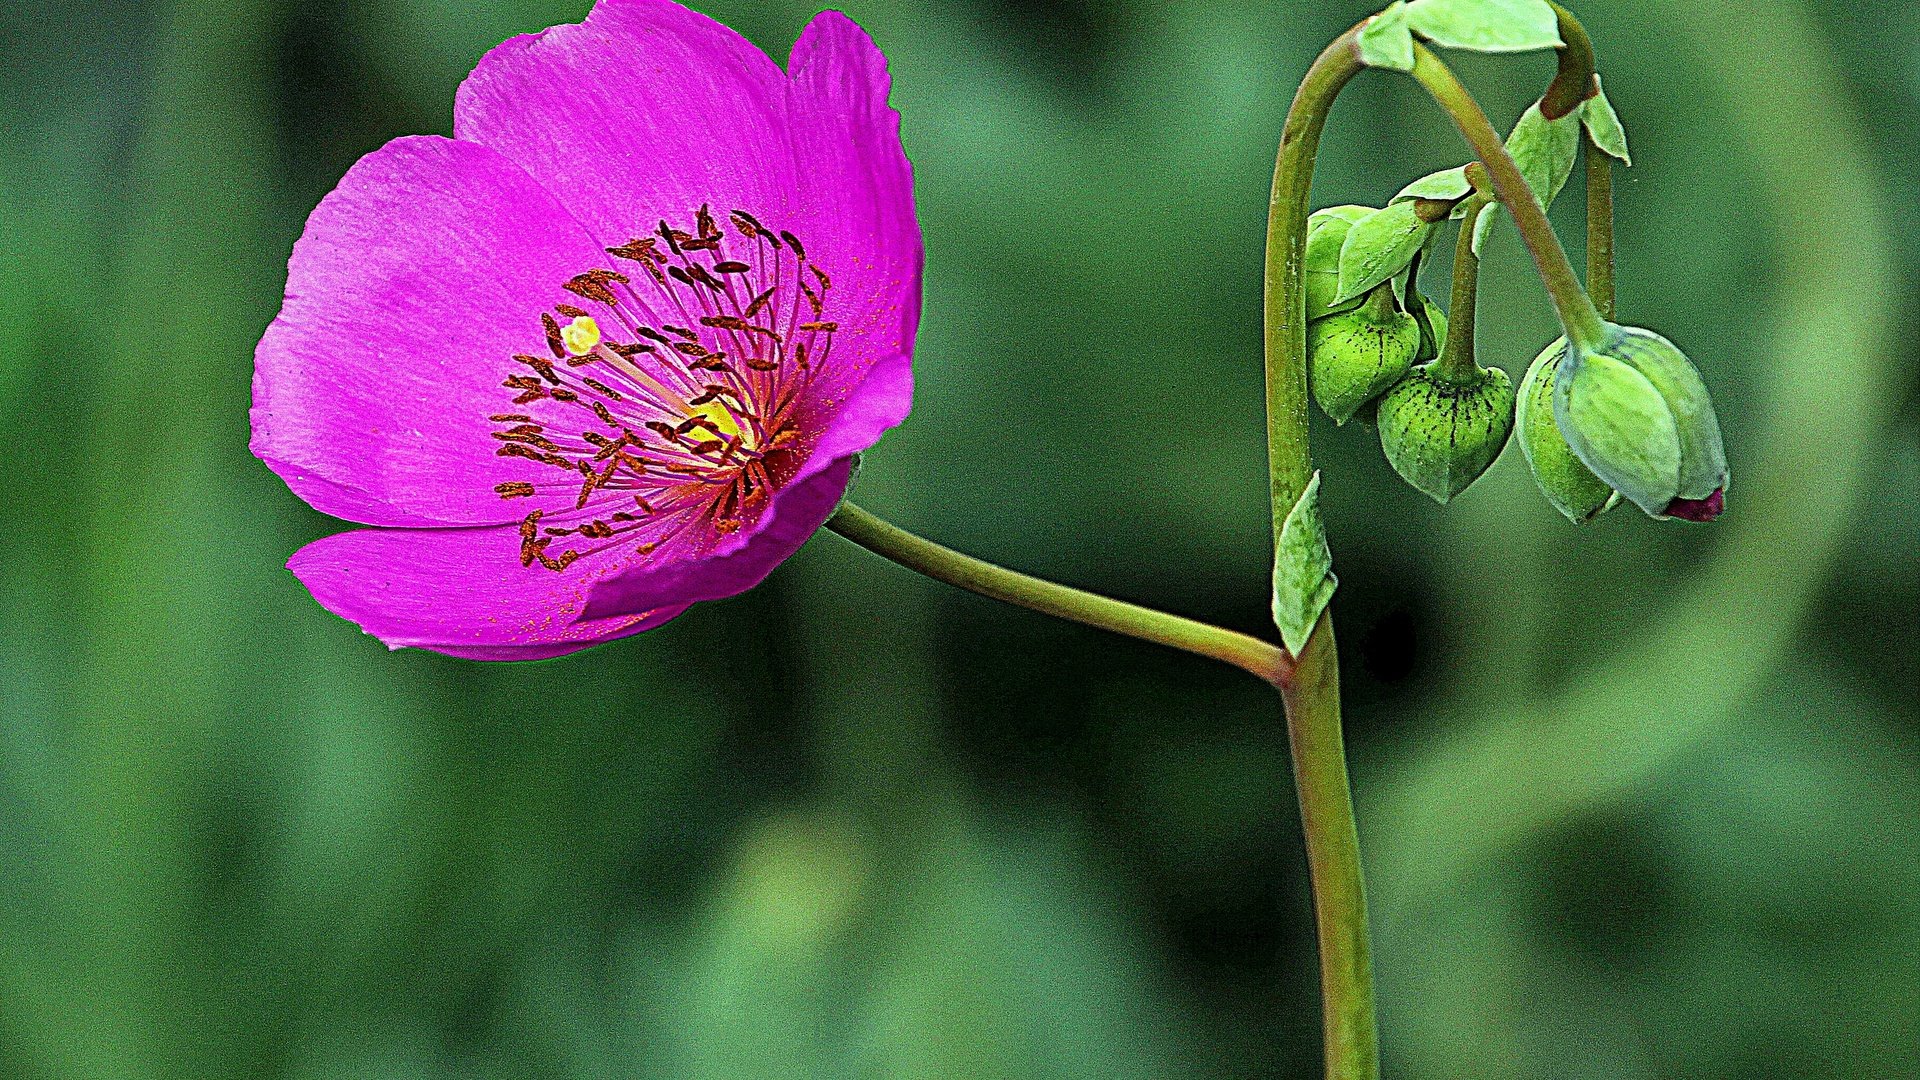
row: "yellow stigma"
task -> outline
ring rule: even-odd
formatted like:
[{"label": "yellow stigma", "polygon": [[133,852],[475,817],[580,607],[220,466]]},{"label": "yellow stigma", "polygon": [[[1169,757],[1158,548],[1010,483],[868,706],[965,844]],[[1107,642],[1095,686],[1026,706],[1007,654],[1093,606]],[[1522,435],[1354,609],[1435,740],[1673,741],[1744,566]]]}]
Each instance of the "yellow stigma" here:
[{"label": "yellow stigma", "polygon": [[590,353],[602,340],[600,331],[594,319],[587,316],[581,316],[573,319],[561,332],[563,342],[570,355],[581,356]]},{"label": "yellow stigma", "polygon": [[744,429],[735,415],[728,409],[717,402],[710,402],[690,409],[688,415],[705,419],[720,433],[728,437],[740,439],[743,447],[749,450],[756,449],[756,442],[751,432]]}]

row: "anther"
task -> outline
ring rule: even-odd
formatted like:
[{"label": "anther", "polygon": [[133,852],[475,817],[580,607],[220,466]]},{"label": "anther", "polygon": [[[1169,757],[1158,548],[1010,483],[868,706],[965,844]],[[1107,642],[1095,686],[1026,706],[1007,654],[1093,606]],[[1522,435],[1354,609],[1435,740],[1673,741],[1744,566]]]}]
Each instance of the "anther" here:
[{"label": "anther", "polygon": [[582,382],[589,387],[608,399],[617,402],[625,401],[624,396],[609,386],[597,380],[590,378],[583,378]]},{"label": "anther", "polygon": [[[524,354],[515,354],[513,359],[532,368],[549,383],[556,385],[560,385],[560,380],[557,375],[552,361],[545,358]],[[536,389],[540,384],[536,383],[526,389]]]}]

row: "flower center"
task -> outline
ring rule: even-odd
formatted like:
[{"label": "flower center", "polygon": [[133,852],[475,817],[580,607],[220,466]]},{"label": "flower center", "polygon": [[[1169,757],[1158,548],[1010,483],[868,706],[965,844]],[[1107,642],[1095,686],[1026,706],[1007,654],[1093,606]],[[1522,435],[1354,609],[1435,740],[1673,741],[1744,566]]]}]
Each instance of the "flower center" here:
[{"label": "flower center", "polygon": [[503,383],[512,407],[491,416],[497,455],[535,461],[553,470],[552,480],[503,482],[493,489],[503,499],[537,498],[544,505],[528,514],[520,527],[521,564],[559,571],[588,555],[626,546],[643,555],[690,529],[703,544],[741,528],[764,508],[774,490],[794,476],[808,451],[801,416],[806,386],[829,361],[836,324],[823,317],[832,282],[791,232],[770,230],[751,214],[735,210],[725,227],[702,205],[687,232],[662,221],[655,233],[606,250],[638,273],[591,268],[563,284],[581,303],[560,305],[538,316],[547,354],[516,354],[516,370]]}]

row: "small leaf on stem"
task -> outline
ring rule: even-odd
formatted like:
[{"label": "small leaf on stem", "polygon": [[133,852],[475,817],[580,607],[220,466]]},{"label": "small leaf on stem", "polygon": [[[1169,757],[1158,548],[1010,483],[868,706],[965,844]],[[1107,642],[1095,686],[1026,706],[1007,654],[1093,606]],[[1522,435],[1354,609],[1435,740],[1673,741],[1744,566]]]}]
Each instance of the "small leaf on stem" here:
[{"label": "small leaf on stem", "polygon": [[1412,34],[1408,28],[1406,14],[1407,4],[1402,0],[1396,0],[1385,9],[1371,18],[1355,37],[1361,62],[1367,66],[1405,72],[1412,69],[1414,61]]},{"label": "small leaf on stem", "polygon": [[[1513,128],[1506,141],[1506,145],[1521,173],[1544,207],[1550,207],[1569,177],[1578,154],[1580,127],[1577,112],[1554,120],[1545,119],[1537,103],[1528,108]],[[1478,257],[1487,232],[1497,215],[1484,212],[1475,224],[1473,251]]]},{"label": "small leaf on stem", "polygon": [[1465,198],[1473,189],[1465,174],[1466,166],[1462,165],[1432,173],[1407,184],[1393,198],[1390,202],[1399,202],[1416,199],[1441,200],[1455,200]]},{"label": "small leaf on stem", "polygon": [[1317,503],[1321,475],[1316,471],[1286,518],[1277,542],[1274,572],[1273,617],[1287,650],[1297,657],[1337,588],[1337,579],[1331,572],[1332,558]]},{"label": "small leaf on stem", "polygon": [[1627,165],[1632,165],[1624,129],[1618,116],[1600,84],[1600,77],[1595,74],[1595,94],[1583,103],[1578,112],[1588,134],[1599,149]]}]

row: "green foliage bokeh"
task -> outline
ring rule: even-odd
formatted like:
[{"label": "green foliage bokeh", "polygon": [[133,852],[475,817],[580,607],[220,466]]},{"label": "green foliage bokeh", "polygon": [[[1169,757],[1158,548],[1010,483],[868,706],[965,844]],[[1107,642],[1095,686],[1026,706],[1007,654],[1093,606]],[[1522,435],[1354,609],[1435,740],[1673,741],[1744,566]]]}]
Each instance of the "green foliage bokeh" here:
[{"label": "green foliage bokeh", "polygon": [[[309,209],[357,156],[402,133],[447,130],[453,87],[486,47],[585,10],[552,0],[180,0],[175,4],[8,0],[0,20],[0,1076],[30,1080],[150,1078],[1310,1077],[1319,1063],[1312,929],[1277,702],[1244,675],[940,589],[823,535],[752,595],[701,607],[664,629],[556,663],[493,667],[387,650],[318,608],[281,566],[296,546],[341,526],[306,509],[245,448],[252,345],[278,305],[286,255]],[[1627,508],[1576,531],[1535,493],[1516,448],[1445,511],[1399,482],[1361,427],[1315,429],[1337,572],[1352,759],[1373,894],[1387,1073],[1405,1077],[1920,1077],[1920,448],[1913,349],[1914,187],[1920,184],[1920,15],[1868,5],[1599,0],[1582,8],[1636,155],[1619,177],[1622,315],[1680,341],[1716,390],[1736,479],[1715,527],[1657,526]],[[1258,272],[1273,143],[1295,78],[1365,6],[1075,0],[849,0],[891,58],[929,251],[916,416],[867,458],[862,502],[942,541],[1049,576],[1257,631],[1266,615]],[[1323,156],[1318,203],[1381,202],[1407,180],[1465,159],[1459,139],[1405,79],[1369,75],[1342,99]],[[1509,226],[1487,248],[1481,360],[1517,374],[1556,331]],[[1549,59],[1460,60],[1502,127],[1539,91]],[[708,8],[781,57],[812,8],[733,0]],[[1554,216],[1578,249],[1578,180]]]}]

